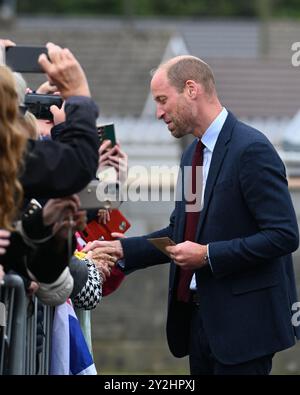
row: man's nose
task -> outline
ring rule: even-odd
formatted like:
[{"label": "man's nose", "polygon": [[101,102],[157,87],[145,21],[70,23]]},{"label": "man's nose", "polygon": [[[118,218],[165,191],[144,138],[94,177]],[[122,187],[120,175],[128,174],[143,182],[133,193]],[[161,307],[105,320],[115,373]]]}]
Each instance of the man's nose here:
[{"label": "man's nose", "polygon": [[162,119],[165,113],[166,112],[159,107],[157,107],[156,111],[156,115],[158,119]]}]

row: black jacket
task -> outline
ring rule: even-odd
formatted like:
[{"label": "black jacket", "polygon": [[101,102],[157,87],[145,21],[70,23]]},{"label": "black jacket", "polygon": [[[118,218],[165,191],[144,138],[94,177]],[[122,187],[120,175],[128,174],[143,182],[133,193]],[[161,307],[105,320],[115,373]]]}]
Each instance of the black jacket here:
[{"label": "black jacket", "polygon": [[[284,165],[276,152],[264,135],[239,121],[230,112],[215,144],[205,188],[204,205],[199,217],[199,221],[195,241],[200,244],[209,244],[209,252],[210,264],[196,270],[197,290],[200,302],[203,325],[213,355],[220,362],[227,365],[238,364],[272,354],[292,346],[300,335],[299,325],[295,325],[292,316],[298,301],[291,255],[299,246],[299,235],[296,217],[288,189]],[[125,259],[125,270],[132,270],[168,262],[169,258],[151,245],[146,239],[168,236],[178,244],[184,241],[186,200],[178,198],[169,226],[164,229],[143,237],[122,239]],[[191,311],[190,304],[177,301],[178,267],[173,261],[170,267],[169,300],[167,332],[169,346],[174,356],[181,357],[189,353],[189,342]],[[182,158],[181,167],[190,166],[197,141],[196,139],[186,150]],[[181,178],[178,186],[181,196],[185,196],[182,188],[185,180]]]},{"label": "black jacket", "polygon": [[[66,120],[64,128],[54,141],[50,140],[44,141],[29,140],[21,180],[24,190],[25,198],[29,199],[33,197],[37,199],[66,196],[79,191],[95,176],[98,164],[98,149],[99,141],[96,129],[96,120],[98,113],[96,105],[89,97],[71,97],[66,102],[65,108],[66,114]],[[55,281],[60,274],[68,264],[70,255],[76,247],[73,240],[72,251],[68,251],[67,242],[59,243],[53,238],[33,249],[25,244],[19,233],[13,232],[10,239],[11,243],[5,255],[0,256],[0,262],[4,267],[5,271],[13,270],[27,278],[26,265],[39,281],[49,283]],[[29,218],[23,218],[23,226],[28,236],[34,239],[42,239],[51,233],[51,228],[44,228],[41,211],[37,212]]]},{"label": "black jacket", "polygon": [[21,181],[26,198],[46,198],[66,196],[77,192],[84,188],[95,176],[98,164],[98,153],[99,141],[96,129],[96,121],[98,114],[97,108],[94,102],[89,98],[76,96],[68,99],[65,106],[66,116],[66,122],[63,131],[57,136],[56,141],[49,140],[45,141],[39,141],[29,140]]}]

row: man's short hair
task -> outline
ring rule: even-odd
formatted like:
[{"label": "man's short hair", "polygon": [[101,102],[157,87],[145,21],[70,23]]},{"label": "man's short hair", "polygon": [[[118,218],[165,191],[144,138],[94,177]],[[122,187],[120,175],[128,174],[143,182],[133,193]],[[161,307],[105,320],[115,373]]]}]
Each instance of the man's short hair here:
[{"label": "man's short hair", "polygon": [[172,64],[167,70],[167,76],[171,85],[175,87],[179,93],[182,93],[185,87],[186,81],[191,80],[201,84],[205,90],[206,93],[210,95],[215,92],[215,79],[212,70],[209,65],[202,61],[200,58],[192,57],[185,57]]}]

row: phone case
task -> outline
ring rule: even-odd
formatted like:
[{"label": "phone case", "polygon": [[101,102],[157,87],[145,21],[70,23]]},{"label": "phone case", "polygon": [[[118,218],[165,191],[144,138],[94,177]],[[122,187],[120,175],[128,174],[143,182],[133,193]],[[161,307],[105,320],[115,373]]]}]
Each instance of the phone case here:
[{"label": "phone case", "polygon": [[118,210],[112,210],[110,214],[110,220],[108,223],[100,225],[96,220],[93,220],[87,224],[86,228],[80,233],[82,238],[87,242],[97,240],[113,240],[110,233],[116,232],[121,233],[125,233],[129,229],[131,225],[124,215]]},{"label": "phone case", "polygon": [[[112,210],[110,214],[111,220],[106,224],[101,225],[95,220],[93,220],[87,224],[86,228],[80,233],[81,237],[87,242],[97,240],[113,240],[110,233],[114,232],[125,233],[129,229],[131,225],[122,213],[118,210]],[[111,274],[106,281],[102,284],[102,295],[107,296],[119,288],[120,285],[125,278],[125,274],[115,265],[112,269]]]}]

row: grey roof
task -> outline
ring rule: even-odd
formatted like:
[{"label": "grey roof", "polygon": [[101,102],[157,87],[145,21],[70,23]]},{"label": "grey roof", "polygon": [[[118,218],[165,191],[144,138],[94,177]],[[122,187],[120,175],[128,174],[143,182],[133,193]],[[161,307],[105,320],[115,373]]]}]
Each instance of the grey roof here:
[{"label": "grey roof", "polygon": [[[102,112],[105,116],[139,116],[142,112],[149,93],[149,71],[159,64],[172,37],[182,37],[190,53],[201,57],[213,66],[219,94],[224,104],[240,117],[292,117],[297,111],[300,102],[298,80],[299,68],[292,67],[291,62],[292,53],[291,48],[292,43],[300,38],[300,26],[295,22],[272,22],[269,27],[269,53],[263,59],[260,55],[261,27],[257,21],[233,20],[216,20],[136,19],[130,22],[119,18],[36,18],[18,18],[14,27],[10,30],[0,26],[0,37],[10,37],[18,43],[35,44],[45,43],[49,40],[70,48],[79,59],[87,73],[94,98],[100,104]],[[26,78],[32,86],[43,79],[30,76]]]},{"label": "grey roof", "polygon": [[298,111],[300,104],[300,97],[298,84],[300,69],[293,67],[290,62],[290,59],[265,60],[251,59],[224,59],[216,58],[212,59],[208,58],[207,60],[214,70],[218,92],[221,99],[225,105],[240,117],[291,117]]},{"label": "grey roof", "polygon": [[244,58],[256,58],[258,55],[260,50],[259,39],[259,25],[257,22],[241,21],[200,21],[197,23],[179,28],[186,42],[189,49],[192,54],[201,58],[206,57],[221,58],[225,57]]},{"label": "grey roof", "polygon": [[[29,25],[22,23],[17,23],[11,31],[0,29],[0,37],[8,37],[20,44],[27,44],[40,45],[48,41],[52,41],[71,50],[79,60],[86,72],[88,77],[93,96],[100,106],[102,113],[107,115],[116,114],[120,116],[132,115],[137,116],[142,112],[145,101],[147,97],[150,78],[150,71],[159,64],[162,56],[170,38],[170,33],[162,31],[149,31],[139,32],[127,30],[107,30],[90,28],[88,30],[86,25],[80,26],[79,22],[64,26],[63,19],[59,28],[55,22],[52,26],[49,22],[44,24],[34,22]],[[25,78],[31,87],[35,88],[43,81],[43,77],[26,74]]]}]

